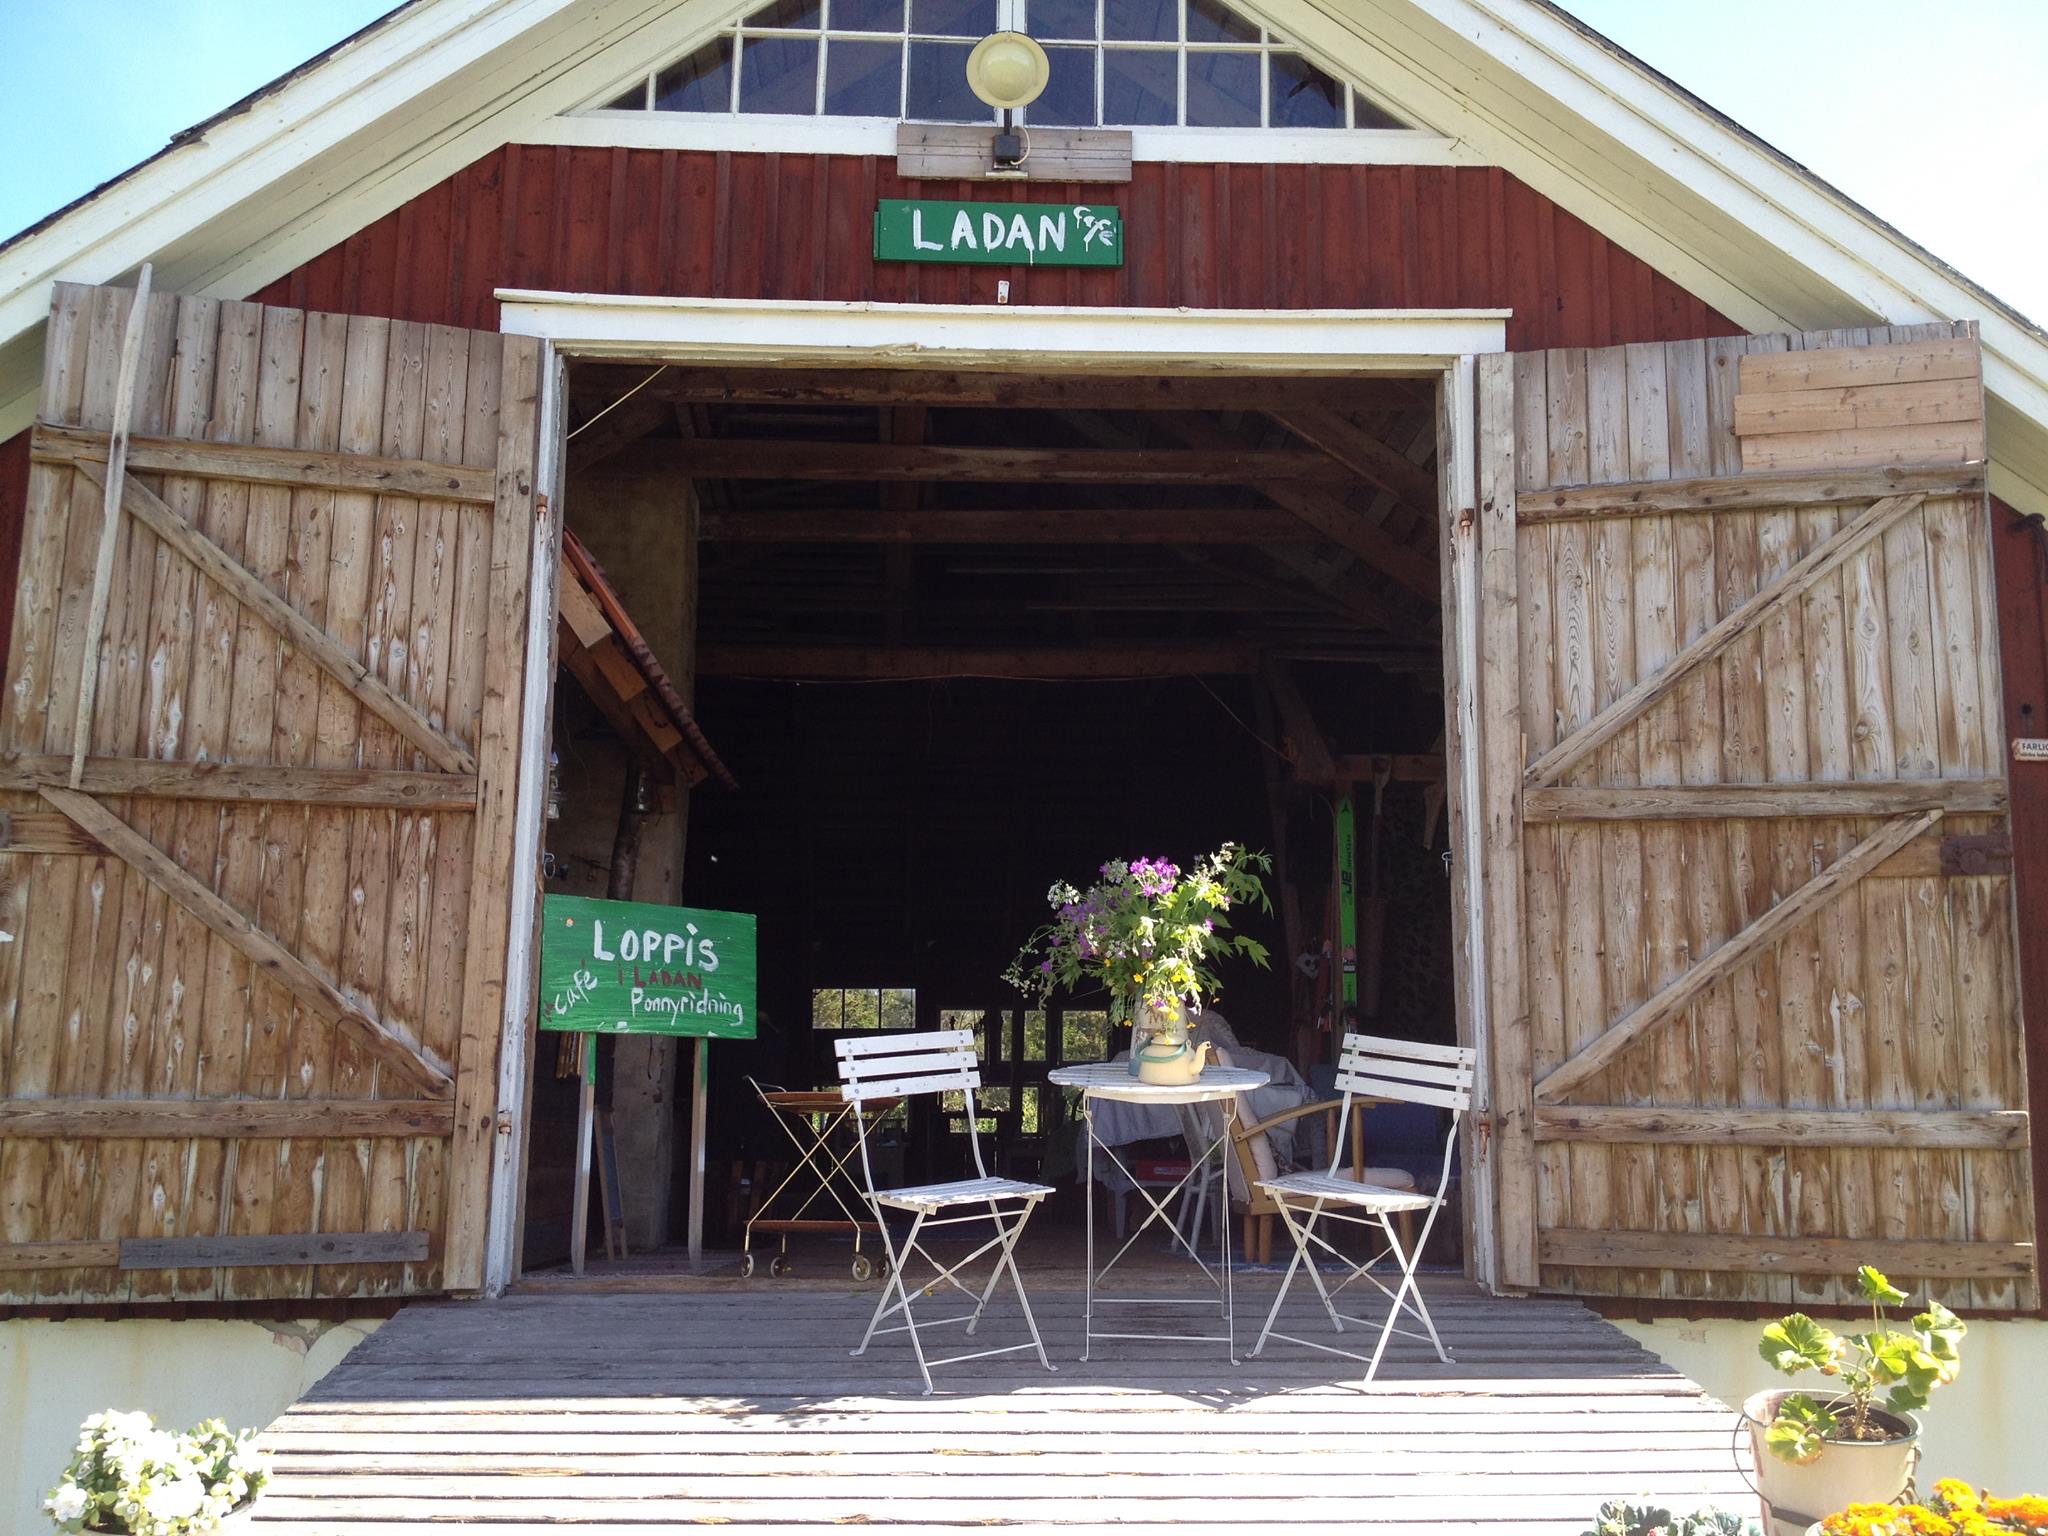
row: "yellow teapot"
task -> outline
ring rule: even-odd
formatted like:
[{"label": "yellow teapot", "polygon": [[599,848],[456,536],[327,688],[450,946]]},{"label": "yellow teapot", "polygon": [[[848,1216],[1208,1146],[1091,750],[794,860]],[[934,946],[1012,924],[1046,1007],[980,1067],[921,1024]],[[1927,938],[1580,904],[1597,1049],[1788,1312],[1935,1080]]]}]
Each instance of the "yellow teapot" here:
[{"label": "yellow teapot", "polygon": [[1141,1082],[1164,1086],[1181,1086],[1194,1083],[1200,1078],[1211,1046],[1209,1042],[1193,1043],[1186,1038],[1170,1039],[1153,1036],[1137,1046],[1134,1052],[1138,1078]]}]

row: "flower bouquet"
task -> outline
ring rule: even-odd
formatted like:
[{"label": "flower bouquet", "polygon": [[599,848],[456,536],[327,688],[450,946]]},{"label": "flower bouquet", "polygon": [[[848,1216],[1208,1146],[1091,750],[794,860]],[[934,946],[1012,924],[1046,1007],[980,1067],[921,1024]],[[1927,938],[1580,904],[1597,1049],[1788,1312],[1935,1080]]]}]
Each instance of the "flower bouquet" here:
[{"label": "flower bouquet", "polygon": [[1163,859],[1112,860],[1099,867],[1098,879],[1084,891],[1060,880],[1046,894],[1055,916],[1028,938],[1003,978],[1036,999],[1092,981],[1108,990],[1113,1027],[1149,1016],[1152,1028],[1163,1038],[1185,1041],[1185,1019],[1221,991],[1217,965],[1238,955],[1263,968],[1269,964],[1268,948],[1247,935],[1231,932],[1231,911],[1251,902],[1268,915],[1272,909],[1261,876],[1271,873],[1272,857],[1229,842],[1185,871]]},{"label": "flower bouquet", "polygon": [[62,1479],[43,1502],[45,1511],[62,1531],[123,1533],[127,1536],[200,1536],[218,1530],[229,1515],[254,1498],[270,1477],[266,1462],[254,1449],[254,1431],[232,1432],[217,1418],[178,1434],[158,1429],[149,1414],[106,1412],[88,1417]]}]

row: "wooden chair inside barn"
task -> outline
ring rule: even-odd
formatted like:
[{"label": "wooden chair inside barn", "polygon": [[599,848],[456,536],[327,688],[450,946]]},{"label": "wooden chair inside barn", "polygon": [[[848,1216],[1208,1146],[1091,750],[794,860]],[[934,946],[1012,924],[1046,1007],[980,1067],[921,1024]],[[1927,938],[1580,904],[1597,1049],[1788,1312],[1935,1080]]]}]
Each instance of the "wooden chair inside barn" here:
[{"label": "wooden chair inside barn", "polygon": [[[981,1083],[971,1030],[953,1030],[836,1041],[841,1096],[854,1106],[864,1192],[873,1206],[888,1257],[888,1274],[865,1333],[852,1354],[859,1357],[879,1334],[907,1333],[928,1395],[933,1391],[931,1367],[1032,1350],[1048,1371],[1057,1370],[1047,1358],[1015,1261],[1014,1248],[1032,1212],[1053,1188],[989,1174],[981,1151],[974,1098]],[[868,1148],[866,1105],[874,1101],[962,1093],[975,1177],[909,1187],[877,1190]],[[962,1323],[974,1334],[1005,1271],[1009,1276],[1030,1335],[1029,1341],[928,1359],[919,1329]],[[916,1287],[920,1299],[947,1285],[974,1300],[973,1310],[919,1322],[912,1312],[912,1293],[903,1276],[913,1259],[929,1265],[937,1274]],[[993,1221],[996,1235],[948,1264],[924,1247],[921,1240],[934,1229]],[[960,1271],[993,1251],[996,1261],[978,1296],[960,1277]],[[909,1215],[910,1227],[899,1241],[890,1225],[891,1212]],[[884,1320],[900,1314],[902,1321],[884,1327]]]}]

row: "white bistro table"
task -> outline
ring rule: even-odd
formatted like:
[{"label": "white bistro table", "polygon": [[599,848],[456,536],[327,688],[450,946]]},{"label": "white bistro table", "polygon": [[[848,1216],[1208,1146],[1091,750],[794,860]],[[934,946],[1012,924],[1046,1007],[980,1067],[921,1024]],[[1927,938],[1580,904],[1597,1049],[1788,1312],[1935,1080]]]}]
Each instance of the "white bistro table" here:
[{"label": "white bistro table", "polygon": [[[1168,1208],[1213,1157],[1230,1157],[1229,1140],[1239,1094],[1264,1086],[1269,1080],[1265,1071],[1208,1066],[1197,1081],[1184,1085],[1150,1085],[1131,1075],[1127,1063],[1105,1063],[1056,1068],[1047,1075],[1053,1084],[1081,1089],[1088,1150],[1085,1187],[1089,1192],[1086,1240],[1083,1362],[1096,1339],[1162,1339],[1225,1343],[1228,1357],[1235,1363],[1233,1292],[1229,1249],[1230,1221],[1223,1220],[1219,1268],[1212,1270],[1172,1219]],[[1094,1325],[1095,1306],[1155,1305],[1180,1301],[1181,1297],[1097,1297],[1096,1288],[1155,1220],[1163,1223],[1175,1242],[1218,1289],[1223,1330],[1222,1334],[1148,1333],[1097,1330]],[[1223,1130],[1190,1162],[1189,1171],[1160,1197],[1136,1180],[1112,1146],[1100,1141],[1095,1132],[1093,1106],[1098,1099],[1165,1106],[1218,1102],[1223,1106]],[[1098,1272],[1094,1262],[1094,1160],[1098,1147],[1135,1184],[1152,1209]]]}]

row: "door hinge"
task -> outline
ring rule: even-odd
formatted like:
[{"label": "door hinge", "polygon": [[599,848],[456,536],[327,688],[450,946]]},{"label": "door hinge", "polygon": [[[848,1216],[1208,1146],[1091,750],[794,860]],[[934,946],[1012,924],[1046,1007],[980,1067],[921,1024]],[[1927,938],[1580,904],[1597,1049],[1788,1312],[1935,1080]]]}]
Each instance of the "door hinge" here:
[{"label": "door hinge", "polygon": [[1942,838],[1940,845],[1940,867],[1943,874],[1953,876],[1975,876],[2009,873],[2012,866],[2013,847],[2010,833],[2001,832],[1979,835],[1955,835]]}]

